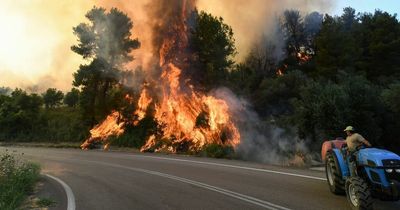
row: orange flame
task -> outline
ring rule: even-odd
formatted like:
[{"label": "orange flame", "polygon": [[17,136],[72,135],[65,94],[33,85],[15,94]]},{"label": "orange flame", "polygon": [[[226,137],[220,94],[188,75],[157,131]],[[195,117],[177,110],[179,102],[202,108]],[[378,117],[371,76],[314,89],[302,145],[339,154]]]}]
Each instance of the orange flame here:
[{"label": "orange flame", "polygon": [[[189,93],[184,92],[180,90],[179,78],[181,70],[171,63],[166,65],[162,74],[162,78],[165,83],[166,87],[163,92],[163,99],[161,103],[156,106],[155,118],[159,124],[163,125],[162,131],[163,135],[160,139],[172,139],[171,144],[185,143],[185,141],[190,144],[189,150],[197,151],[207,144],[214,143],[224,145],[236,146],[240,141],[240,134],[238,130],[235,126],[230,116],[229,108],[225,101],[209,96],[195,92],[191,89]],[[151,149],[155,144],[155,136],[151,136],[146,143],[141,149],[141,151],[146,151]],[[171,152],[177,152],[173,148]]]},{"label": "orange flame", "polygon": [[312,56],[306,53],[300,52],[299,51],[296,55],[296,56],[298,59],[301,65],[302,64],[303,64],[309,61],[310,59],[311,61]]},{"label": "orange flame", "polygon": [[137,125],[138,121],[142,120],[145,117],[146,111],[149,105],[151,104],[152,100],[148,94],[147,89],[143,89],[143,90],[140,95],[140,97],[138,101],[138,108],[135,112],[135,115],[137,115],[137,121],[135,121],[134,125]]},{"label": "orange flame", "polygon": [[108,143],[107,140],[110,136],[117,136],[121,135],[124,131],[123,126],[124,128],[125,122],[120,122],[120,113],[116,111],[113,111],[103,122],[97,125],[92,129],[90,130],[90,134],[91,134],[90,138],[85,141],[81,146],[82,149],[89,149],[93,143],[102,141],[105,142],[104,149],[107,149],[109,145],[109,141]]},{"label": "orange flame", "polygon": [[288,67],[288,65],[286,64],[284,64],[283,67],[278,69],[276,73],[277,76],[283,76],[285,71]]}]

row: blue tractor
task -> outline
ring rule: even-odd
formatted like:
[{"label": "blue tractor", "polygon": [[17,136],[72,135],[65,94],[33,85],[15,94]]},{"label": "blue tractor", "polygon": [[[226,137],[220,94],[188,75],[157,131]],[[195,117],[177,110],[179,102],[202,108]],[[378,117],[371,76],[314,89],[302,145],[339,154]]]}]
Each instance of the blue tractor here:
[{"label": "blue tractor", "polygon": [[[400,156],[392,152],[382,149],[361,147],[355,155],[351,156],[347,154],[347,149],[345,141],[335,140],[324,142],[322,149],[322,157],[325,162],[327,181],[331,192],[335,194],[346,194],[348,200],[352,208],[356,210],[373,209],[373,198],[376,198],[387,201],[398,201],[400,198]],[[354,167],[349,167],[351,163]],[[351,172],[352,168],[355,171]]]}]

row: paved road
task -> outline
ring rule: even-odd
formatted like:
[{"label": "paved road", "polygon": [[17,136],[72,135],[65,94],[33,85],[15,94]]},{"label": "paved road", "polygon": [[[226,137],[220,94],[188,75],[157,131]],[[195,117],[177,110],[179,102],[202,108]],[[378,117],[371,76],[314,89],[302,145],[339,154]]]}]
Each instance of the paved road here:
[{"label": "paved road", "polygon": [[[75,196],[77,210],[146,209],[303,209],[307,210],[316,209],[349,209],[345,196],[335,196],[329,192],[323,172],[309,170],[278,167],[240,161],[222,160],[171,155],[130,153],[94,151],[85,151],[66,149],[25,148],[7,148],[11,151],[18,153],[24,153],[25,158],[42,163],[44,172],[59,178],[69,185]],[[400,202],[377,202],[376,209],[400,209]],[[5,148],[0,148],[1,153]]]}]

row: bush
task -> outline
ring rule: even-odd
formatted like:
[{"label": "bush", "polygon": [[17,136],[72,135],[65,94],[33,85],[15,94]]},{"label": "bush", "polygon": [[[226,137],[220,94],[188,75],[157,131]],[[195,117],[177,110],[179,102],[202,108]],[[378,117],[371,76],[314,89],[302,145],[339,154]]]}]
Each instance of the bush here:
[{"label": "bush", "polygon": [[214,144],[209,144],[204,146],[201,153],[205,156],[207,157],[218,158],[233,158],[234,152],[233,147],[229,146],[225,146],[213,143]]},{"label": "bush", "polygon": [[9,210],[18,208],[25,198],[27,194],[31,192],[35,183],[39,177],[40,168],[38,165],[17,160],[15,157],[5,152],[0,158],[0,209],[5,210]]},{"label": "bush", "polygon": [[111,145],[113,145],[121,147],[128,147],[141,148],[146,142],[150,135],[155,133],[157,128],[157,125],[154,118],[150,116],[146,116],[145,118],[140,121],[139,122],[136,126],[129,124],[126,126],[124,134],[118,137],[113,137],[110,139]]}]

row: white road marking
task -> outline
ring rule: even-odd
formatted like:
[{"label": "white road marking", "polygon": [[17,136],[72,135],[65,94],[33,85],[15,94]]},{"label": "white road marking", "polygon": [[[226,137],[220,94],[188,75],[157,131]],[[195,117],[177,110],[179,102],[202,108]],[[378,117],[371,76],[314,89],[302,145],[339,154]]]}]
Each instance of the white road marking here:
[{"label": "white road marking", "polygon": [[312,170],[325,172],[325,167],[312,167],[308,169]]},{"label": "white road marking", "polygon": [[125,169],[128,170],[145,173],[162,177],[182,182],[202,188],[206,189],[223,194],[227,196],[251,203],[258,206],[263,207],[267,209],[274,210],[289,210],[291,209],[276,204],[250,196],[239,193],[221,188],[192,180],[172,175],[155,171],[148,170],[139,168],[128,167],[126,166],[95,161],[85,160],[77,160],[80,162],[85,162],[94,163],[102,165]]},{"label": "white road marking", "polygon": [[65,191],[67,196],[67,210],[74,210],[76,209],[75,198],[73,193],[71,189],[65,182],[58,178],[48,174],[43,174],[46,176],[56,181],[60,184],[61,184]]},{"label": "white road marking", "polygon": [[311,176],[299,174],[284,172],[272,170],[257,168],[233,165],[217,163],[189,160],[182,159],[172,158],[159,157],[142,155],[128,155],[131,156],[142,157],[149,158],[167,160],[173,161],[188,162],[192,163],[210,165],[226,167],[233,168],[242,169],[246,170],[262,172],[278,174],[292,176],[304,178],[317,180],[326,181],[326,178]]}]

